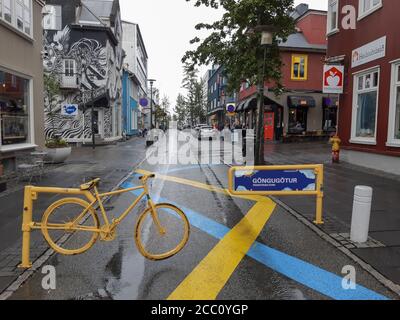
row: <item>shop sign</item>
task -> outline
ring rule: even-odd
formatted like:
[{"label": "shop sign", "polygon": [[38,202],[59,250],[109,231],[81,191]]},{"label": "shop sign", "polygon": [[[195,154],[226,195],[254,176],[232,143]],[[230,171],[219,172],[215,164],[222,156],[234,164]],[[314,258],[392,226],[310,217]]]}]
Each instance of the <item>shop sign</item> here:
[{"label": "shop sign", "polygon": [[61,114],[64,116],[71,116],[71,117],[79,115],[78,114],[78,105],[74,104],[66,104],[68,105],[63,105],[61,109]]},{"label": "shop sign", "polygon": [[382,58],[386,56],[386,36],[385,36],[352,51],[352,68],[359,66],[378,59]]},{"label": "shop sign", "polygon": [[323,84],[323,93],[328,94],[342,94],[343,92],[344,78],[344,66],[340,65],[324,65]]}]

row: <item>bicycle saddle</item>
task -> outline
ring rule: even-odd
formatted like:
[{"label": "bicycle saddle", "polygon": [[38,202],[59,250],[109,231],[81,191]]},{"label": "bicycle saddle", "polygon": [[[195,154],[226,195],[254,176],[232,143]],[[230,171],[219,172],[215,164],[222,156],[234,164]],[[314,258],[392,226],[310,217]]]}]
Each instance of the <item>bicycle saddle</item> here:
[{"label": "bicycle saddle", "polygon": [[101,180],[102,179],[98,178],[96,179],[91,181],[84,184],[80,186],[80,189],[83,191],[87,191],[92,189],[98,185]]}]

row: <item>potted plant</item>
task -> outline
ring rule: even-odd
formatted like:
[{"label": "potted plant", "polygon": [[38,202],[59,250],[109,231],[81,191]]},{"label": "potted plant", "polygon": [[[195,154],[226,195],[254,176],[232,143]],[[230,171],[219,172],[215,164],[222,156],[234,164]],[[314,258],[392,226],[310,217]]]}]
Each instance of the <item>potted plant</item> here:
[{"label": "potted plant", "polygon": [[61,163],[65,162],[70,155],[71,155],[72,149],[65,140],[64,140],[59,137],[54,137],[56,138],[49,139],[46,143],[46,153],[47,153],[44,159],[45,163]]}]

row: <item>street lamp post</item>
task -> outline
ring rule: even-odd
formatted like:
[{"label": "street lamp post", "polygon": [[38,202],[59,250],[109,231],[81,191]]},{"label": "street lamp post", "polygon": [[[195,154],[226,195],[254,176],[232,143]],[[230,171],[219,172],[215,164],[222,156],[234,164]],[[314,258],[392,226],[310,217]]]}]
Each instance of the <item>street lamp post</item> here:
[{"label": "street lamp post", "polygon": [[263,49],[262,71],[259,79],[258,90],[258,102],[257,111],[258,115],[257,119],[256,138],[256,144],[255,149],[256,153],[255,158],[255,165],[264,165],[264,97],[265,85],[266,65],[266,61],[268,48],[272,45],[273,41],[273,31],[276,29],[272,26],[259,26],[253,29],[256,31],[261,32],[261,45]]},{"label": "street lamp post", "polygon": [[154,129],[153,128],[153,88],[154,82],[157,80],[153,79],[148,79],[148,81],[150,84],[151,97],[150,106],[150,130]]}]

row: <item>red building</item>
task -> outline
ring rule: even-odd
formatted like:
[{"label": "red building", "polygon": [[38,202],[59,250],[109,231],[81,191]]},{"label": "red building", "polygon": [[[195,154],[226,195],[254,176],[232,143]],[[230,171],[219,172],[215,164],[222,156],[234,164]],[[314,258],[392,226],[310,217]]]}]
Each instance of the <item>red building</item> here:
[{"label": "red building", "polygon": [[[344,149],[343,155],[344,160],[365,166],[400,173],[400,107],[400,30],[397,26],[400,9],[400,1],[392,0],[329,0],[328,21],[328,62],[336,62],[345,65],[344,94],[340,95],[339,108],[339,133]],[[350,9],[347,13],[342,13],[344,9]],[[365,158],[365,152],[370,153]]]},{"label": "red building", "polygon": [[[337,96],[322,95],[322,72],[326,54],[327,42],[326,38],[327,18],[327,12],[309,9],[308,5],[300,4],[292,15],[296,22],[297,32],[291,35],[286,42],[280,44],[281,58],[283,62],[282,79],[285,91],[281,96],[275,96],[272,92],[272,84],[266,83],[265,105],[265,139],[272,140],[290,139],[290,137],[325,136],[336,130],[337,114]],[[250,127],[255,127],[256,119],[257,91],[255,87],[249,87],[244,84],[239,95],[238,111],[241,115],[243,121],[247,122]]]}]

